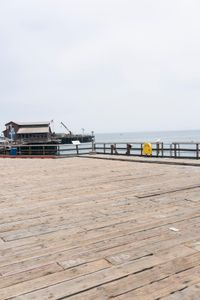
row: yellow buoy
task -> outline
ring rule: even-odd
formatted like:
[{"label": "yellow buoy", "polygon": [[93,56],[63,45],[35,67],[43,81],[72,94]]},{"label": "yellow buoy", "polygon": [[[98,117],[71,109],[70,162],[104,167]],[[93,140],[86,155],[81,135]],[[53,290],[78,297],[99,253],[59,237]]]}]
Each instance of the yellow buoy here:
[{"label": "yellow buoy", "polygon": [[151,143],[147,143],[147,142],[143,144],[143,155],[152,155],[152,144]]}]

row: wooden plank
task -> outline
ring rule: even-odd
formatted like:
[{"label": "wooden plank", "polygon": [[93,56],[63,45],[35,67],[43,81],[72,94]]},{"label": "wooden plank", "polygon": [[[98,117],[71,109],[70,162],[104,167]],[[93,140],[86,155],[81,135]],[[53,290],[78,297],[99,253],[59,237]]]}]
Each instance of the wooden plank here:
[{"label": "wooden plank", "polygon": [[[102,270],[83,276],[76,278],[73,280],[68,280],[58,284],[52,281],[50,284],[47,277],[45,283],[47,287],[42,289],[41,280],[37,287],[33,281],[30,282],[29,290],[31,288],[36,290],[39,289],[38,291],[30,292],[27,294],[16,297],[16,299],[28,299],[26,300],[35,299],[43,299],[43,300],[51,298],[52,299],[58,299],[63,297],[72,295],[91,288],[123,277],[140,270],[143,268],[147,268],[151,267],[160,263],[160,259],[153,257],[148,258],[144,258],[136,262],[124,265],[125,266],[112,267]],[[23,285],[22,289],[17,289],[13,294],[12,290],[8,295],[8,289],[0,291],[0,296],[2,300],[19,295],[23,292],[25,294],[25,289]],[[28,287],[26,291],[28,291]]]},{"label": "wooden plank", "polygon": [[178,274],[173,275],[164,279],[160,281],[153,282],[149,285],[142,287],[117,297],[115,298],[118,300],[126,299],[128,300],[137,299],[146,300],[159,299],[162,297],[164,297],[173,293],[179,293],[179,291],[188,287],[188,285],[194,285],[195,283],[199,283],[200,279],[200,266],[197,266],[197,267],[187,270]]},{"label": "wooden plank", "polygon": [[7,276],[1,276],[0,279],[0,289],[9,287],[10,286],[15,285],[21,282],[32,280],[36,278],[42,277],[47,275],[55,273],[63,270],[63,268],[56,263],[52,263],[52,264],[41,266],[43,267],[35,268],[22,272],[17,273]]},{"label": "wooden plank", "polygon": [[[0,289],[0,299],[8,299],[12,297],[15,297],[22,294],[29,293],[24,297],[30,297],[27,295],[31,295],[31,292],[35,290],[39,290],[49,286],[55,285],[57,283],[61,284],[63,282],[68,282],[68,280],[79,277],[82,277],[83,275],[88,276],[90,276],[86,274],[89,274],[99,270],[107,269],[109,267],[109,263],[107,261],[103,260],[98,260],[100,261],[96,261],[86,264],[84,264],[68,270],[62,271],[56,273],[33,279],[16,284],[15,285]],[[43,299],[39,297],[40,298],[35,298],[38,299]]]},{"label": "wooden plank", "polygon": [[[170,238],[169,239],[170,235],[163,235],[161,236],[153,234],[152,238],[149,237],[148,239],[126,244],[120,243],[118,247],[118,242],[113,241],[105,243],[105,242],[101,244],[97,243],[90,244],[86,247],[79,247],[66,250],[62,252],[62,247],[53,249],[52,254],[51,251],[44,249],[44,251],[40,250],[37,255],[30,258],[25,256],[23,260],[16,256],[16,261],[12,258],[12,264],[5,261],[1,261],[1,274],[11,274],[20,270],[24,271],[33,267],[34,266],[40,267],[40,266],[57,261],[65,268],[73,261],[80,261],[84,263],[97,259],[100,259],[106,257],[109,261],[109,255],[116,256],[118,257],[121,252],[127,251],[129,256],[121,258],[121,263],[126,261],[132,260],[145,255],[150,255],[158,249],[162,250],[163,249],[169,248],[173,245],[175,246],[180,244],[180,241],[176,236],[174,238]],[[192,236],[190,232],[181,241],[182,242],[189,240],[191,240]],[[197,251],[188,247],[187,249],[187,253],[193,253]],[[198,235],[200,233],[195,233],[194,237]],[[128,250],[132,248],[134,249],[132,251]],[[49,254],[45,253],[49,251]]]},{"label": "wooden plank", "polygon": [[138,257],[154,255],[165,261],[166,259],[170,260],[177,257],[180,257],[192,254],[197,252],[195,250],[190,248],[183,245],[179,245],[172,247],[173,241],[171,240],[167,240],[166,242],[162,242],[158,244],[156,243],[142,249],[141,248],[127,251],[126,252],[118,253],[114,255],[106,257],[107,260],[111,263],[115,265],[121,264],[137,259]]},{"label": "wooden plank", "polygon": [[193,285],[189,287],[185,288],[182,290],[174,293],[170,295],[163,298],[161,299],[166,300],[180,300],[178,299],[185,300],[199,300],[200,298],[200,283]]},{"label": "wooden plank", "polygon": [[191,269],[199,265],[200,265],[200,253],[192,255],[174,259],[165,263],[160,264],[151,269],[147,269],[142,272],[136,273],[137,274],[132,274],[119,280],[116,280],[102,285],[85,292],[80,293],[68,298],[71,300],[80,300],[107,299],[116,297],[120,295],[124,295],[124,299],[126,299],[126,294],[129,292],[145,286],[150,285],[154,282],[159,281],[174,274],[180,273],[188,269]]}]

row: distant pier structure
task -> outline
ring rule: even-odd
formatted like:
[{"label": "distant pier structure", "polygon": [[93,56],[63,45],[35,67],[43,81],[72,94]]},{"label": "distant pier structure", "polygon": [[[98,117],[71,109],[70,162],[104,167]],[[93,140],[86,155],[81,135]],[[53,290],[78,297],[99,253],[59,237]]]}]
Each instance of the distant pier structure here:
[{"label": "distant pier structure", "polygon": [[[3,132],[5,138],[15,143],[22,144],[47,144],[51,143],[56,144],[71,144],[73,141],[78,140],[82,143],[91,143],[94,139],[94,132],[91,134],[75,134],[68,130],[68,133],[58,133],[52,132],[51,126],[51,122],[47,121],[48,122],[17,122],[11,121],[5,124],[6,129]],[[67,128],[66,126],[63,127]]]}]

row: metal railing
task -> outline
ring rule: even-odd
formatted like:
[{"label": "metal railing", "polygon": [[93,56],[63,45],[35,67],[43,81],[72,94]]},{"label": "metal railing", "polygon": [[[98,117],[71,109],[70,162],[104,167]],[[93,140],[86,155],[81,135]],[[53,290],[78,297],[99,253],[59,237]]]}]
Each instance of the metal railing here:
[{"label": "metal railing", "polygon": [[[45,144],[23,145],[25,144],[0,145],[0,157],[3,156],[47,156],[64,157],[81,155],[93,153],[100,154],[122,155],[133,156],[139,156],[145,157],[143,150],[144,143],[142,142],[118,143],[100,142],[83,143],[79,145],[67,144]],[[152,153],[150,157],[182,158],[191,158],[200,159],[200,143],[194,143],[178,142],[172,143],[152,142]]]},{"label": "metal railing", "polygon": [[86,143],[78,145],[68,144],[36,144],[28,145],[20,144],[4,145],[0,145],[0,156],[53,156],[64,157],[77,155],[88,154],[94,149],[94,144],[92,143]]},{"label": "metal railing", "polygon": [[[200,143],[177,142],[170,143],[156,142],[152,142],[152,155],[148,155],[151,157],[155,157],[178,158],[187,158],[200,159],[200,146],[199,148]],[[145,157],[143,150],[144,142],[136,142],[124,143],[120,142],[116,143],[106,142],[107,143],[102,142],[98,142],[94,144],[94,149],[97,154],[102,154],[121,155],[140,156]]]}]

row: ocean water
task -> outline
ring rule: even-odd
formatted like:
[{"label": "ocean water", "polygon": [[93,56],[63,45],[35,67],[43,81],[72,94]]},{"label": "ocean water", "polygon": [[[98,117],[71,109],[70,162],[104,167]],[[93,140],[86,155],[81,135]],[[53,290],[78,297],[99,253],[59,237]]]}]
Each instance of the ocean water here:
[{"label": "ocean water", "polygon": [[188,130],[186,131],[166,131],[144,132],[135,132],[107,133],[95,134],[95,140],[96,142],[119,143],[127,142],[131,143],[138,142],[144,143],[142,142],[155,142],[159,141],[164,143],[183,142],[191,142],[200,143],[200,130]]}]

